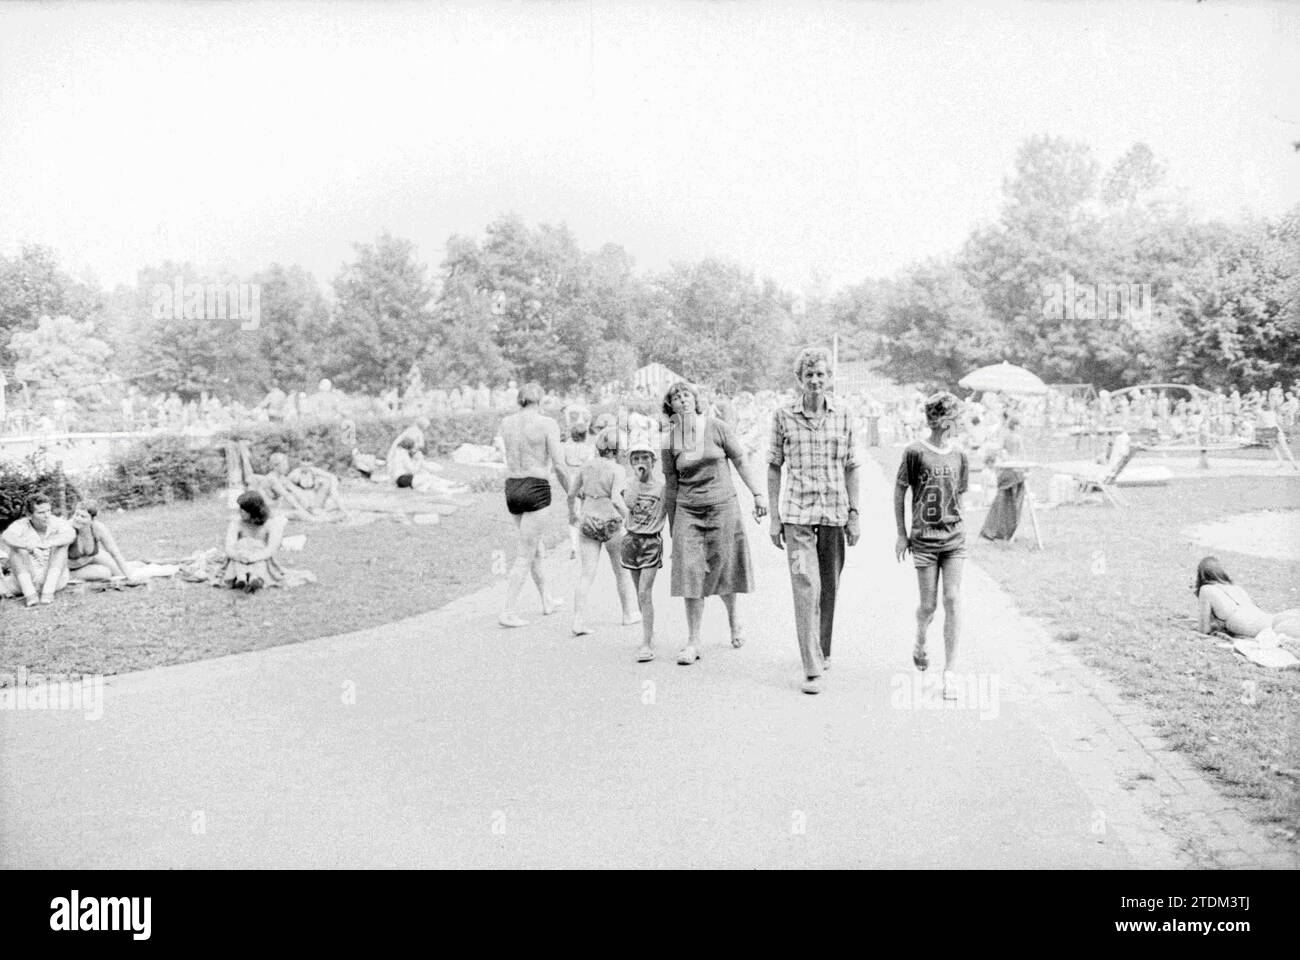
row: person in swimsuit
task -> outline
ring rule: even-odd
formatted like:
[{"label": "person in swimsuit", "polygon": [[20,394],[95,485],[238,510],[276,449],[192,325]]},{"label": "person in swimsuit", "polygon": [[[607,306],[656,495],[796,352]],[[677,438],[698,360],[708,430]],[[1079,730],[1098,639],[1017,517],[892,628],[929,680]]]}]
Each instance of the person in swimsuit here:
[{"label": "person in swimsuit", "polygon": [[583,464],[569,490],[570,499],[581,502],[579,525],[581,572],[575,593],[572,633],[579,636],[590,633],[585,620],[586,600],[595,577],[603,544],[613,568],[625,626],[640,622],[641,616],[635,607],[635,594],[630,574],[621,561],[625,535],[624,528],[630,514],[623,496],[626,480],[622,467],[617,463],[618,439],[616,430],[609,429],[600,434],[596,442],[596,457]]},{"label": "person in swimsuit", "polygon": [[226,562],[218,578],[223,585],[253,593],[284,578],[284,573],[275,556],[279,549],[288,519],[281,515],[272,515],[270,508],[261,494],[255,491],[245,491],[237,500],[241,516],[232,520],[227,531],[225,543]]},{"label": "person in swimsuit", "polygon": [[544,512],[551,502],[550,476],[553,472],[567,496],[570,486],[569,476],[563,467],[558,422],[542,414],[540,407],[544,393],[539,383],[529,382],[520,389],[517,399],[521,411],[503,418],[499,431],[505,448],[506,466],[505,494],[507,507],[517,530],[515,558],[509,574],[505,604],[499,620],[502,626],[519,627],[528,624],[516,612],[525,579],[530,573],[542,599],[544,616],[554,613],[562,604],[549,590],[542,564],[543,554]]},{"label": "person in swimsuit", "polygon": [[95,501],[89,500],[78,504],[71,517],[71,522],[77,533],[77,537],[68,547],[68,567],[72,579],[88,581],[106,581],[117,577],[133,584],[139,582],[135,576],[107,526],[96,518],[100,509]]},{"label": "person in swimsuit", "polygon": [[289,515],[296,519],[307,520],[313,519],[313,512],[301,493],[289,480],[291,472],[289,457],[281,451],[270,454],[270,470],[264,475],[255,478],[252,488],[261,494],[268,504],[286,511]]},{"label": "person in swimsuit", "polygon": [[1255,604],[1245,589],[1233,582],[1217,557],[1207,556],[1199,562],[1191,589],[1198,599],[1198,629],[1203,633],[1224,632],[1237,637],[1253,638],[1268,629],[1300,642],[1300,608],[1290,609],[1275,615],[1268,614]]},{"label": "person in swimsuit", "polygon": [[[597,454],[595,448],[589,440],[589,423],[585,420],[579,420],[570,428],[570,439],[561,443],[564,467],[573,475]],[[577,559],[580,535],[576,499],[571,489],[568,496],[569,526],[571,546],[570,559]]]},{"label": "person in swimsuit", "polygon": [[[399,447],[403,447],[409,456],[411,468],[410,472],[417,473],[424,468],[424,454],[426,443],[425,431],[430,427],[430,420],[425,417],[421,417],[405,428],[395,439],[388,450],[386,456],[386,461],[391,463],[399,457]],[[412,442],[405,445],[401,441],[408,439]]]},{"label": "person in swimsuit", "polygon": [[344,512],[339,495],[339,478],[334,474],[314,465],[304,458],[296,468],[287,475],[286,481],[306,504],[311,512]]}]

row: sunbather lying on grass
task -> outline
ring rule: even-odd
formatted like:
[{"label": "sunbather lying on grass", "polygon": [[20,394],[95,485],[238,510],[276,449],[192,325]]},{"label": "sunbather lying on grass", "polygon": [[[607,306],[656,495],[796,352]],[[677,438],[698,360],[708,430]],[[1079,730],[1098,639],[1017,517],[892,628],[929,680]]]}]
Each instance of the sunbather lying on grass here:
[{"label": "sunbather lying on grass", "polygon": [[1191,586],[1199,601],[1199,630],[1204,633],[1222,632],[1237,637],[1254,638],[1267,629],[1300,642],[1300,608],[1290,609],[1275,615],[1269,614],[1256,606],[1245,589],[1232,581],[1217,557],[1207,556],[1198,563],[1195,580]]}]

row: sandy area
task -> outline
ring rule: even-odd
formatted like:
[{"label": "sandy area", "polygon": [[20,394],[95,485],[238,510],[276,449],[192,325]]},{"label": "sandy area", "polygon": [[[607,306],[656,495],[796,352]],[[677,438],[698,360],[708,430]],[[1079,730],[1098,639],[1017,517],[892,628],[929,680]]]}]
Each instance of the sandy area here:
[{"label": "sandy area", "polygon": [[1300,510],[1262,511],[1231,516],[1212,523],[1203,523],[1184,528],[1183,535],[1194,542],[1213,548],[1281,560],[1300,561]]}]

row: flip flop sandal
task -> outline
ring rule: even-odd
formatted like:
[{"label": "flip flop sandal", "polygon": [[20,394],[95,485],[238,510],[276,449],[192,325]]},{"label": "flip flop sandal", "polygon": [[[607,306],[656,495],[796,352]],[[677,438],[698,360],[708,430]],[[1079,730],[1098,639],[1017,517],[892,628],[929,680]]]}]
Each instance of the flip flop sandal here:
[{"label": "flip flop sandal", "polygon": [[654,660],[655,656],[653,649],[644,647],[638,649],[636,659],[637,662],[650,662]]},{"label": "flip flop sandal", "polygon": [[737,649],[741,648],[745,643],[745,638],[743,632],[738,634],[733,634],[731,638],[731,645]]},{"label": "flip flop sandal", "polygon": [[690,665],[698,661],[700,658],[697,648],[693,646],[686,646],[679,654],[677,658],[678,665]]}]

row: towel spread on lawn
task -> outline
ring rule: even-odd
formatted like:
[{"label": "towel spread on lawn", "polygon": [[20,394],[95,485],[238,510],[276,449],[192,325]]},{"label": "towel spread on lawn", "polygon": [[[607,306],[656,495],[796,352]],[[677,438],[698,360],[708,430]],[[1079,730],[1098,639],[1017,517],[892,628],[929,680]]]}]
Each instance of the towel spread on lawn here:
[{"label": "towel spread on lawn", "polygon": [[[205,550],[197,551],[179,565],[178,577],[186,582],[199,583],[209,583],[215,586],[223,586],[221,577],[226,561],[225,551],[216,547]],[[308,583],[318,583],[316,576],[311,571],[299,568],[281,567],[283,578],[272,582],[267,586],[293,588]]]}]

